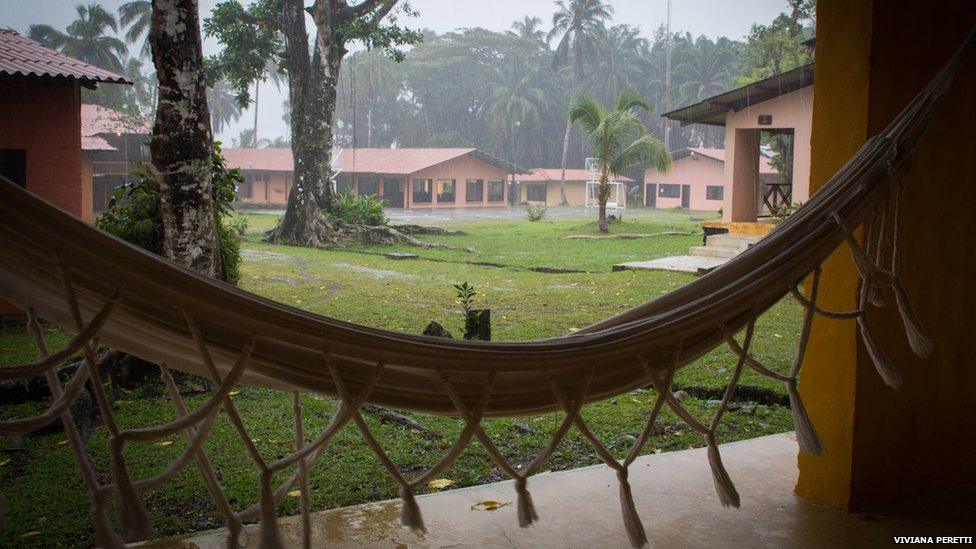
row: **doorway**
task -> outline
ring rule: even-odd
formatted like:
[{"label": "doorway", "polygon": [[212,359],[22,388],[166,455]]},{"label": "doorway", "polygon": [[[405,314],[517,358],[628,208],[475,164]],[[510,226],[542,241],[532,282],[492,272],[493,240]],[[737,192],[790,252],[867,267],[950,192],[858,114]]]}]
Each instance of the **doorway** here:
[{"label": "doorway", "polygon": [[656,208],[657,184],[647,184],[645,192],[645,206],[652,208]]},{"label": "doorway", "polygon": [[690,209],[690,205],[691,185],[681,185],[681,207],[684,209]]},{"label": "doorway", "polygon": [[404,202],[405,187],[403,179],[393,178],[383,178],[383,197],[385,201],[385,205],[392,208],[404,208]]}]

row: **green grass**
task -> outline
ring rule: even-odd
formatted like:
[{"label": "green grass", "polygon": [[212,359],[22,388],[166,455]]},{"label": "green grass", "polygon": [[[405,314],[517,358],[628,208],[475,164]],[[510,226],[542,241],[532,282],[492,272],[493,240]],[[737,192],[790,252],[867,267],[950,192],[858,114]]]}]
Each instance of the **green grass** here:
[{"label": "green grass", "polygon": [[[477,305],[491,308],[495,340],[525,340],[563,335],[693,281],[692,276],[659,272],[609,272],[612,263],[683,253],[701,236],[670,236],[631,240],[564,240],[571,234],[596,234],[595,225],[584,219],[452,223],[449,228],[464,230],[469,235],[423,239],[451,244],[452,250],[352,246],[330,252],[257,243],[259,232],[273,226],[275,216],[248,215],[250,230],[244,250],[241,287],[305,310],[375,326],[417,334],[433,319],[457,334],[461,328],[461,313],[451,284],[467,280],[478,290]],[[11,450],[10,440],[0,441],[0,489],[6,497],[8,519],[0,534],[1,546],[56,546],[91,544],[87,496],[63,434],[25,437],[23,450]],[[396,487],[352,427],[339,433],[312,473],[312,503],[315,510],[395,497]],[[206,495],[196,470],[191,466],[146,499],[160,536],[219,526],[223,522]],[[444,438],[436,440],[367,415],[367,422],[397,464],[412,478],[435,462],[463,428],[459,420],[408,413]],[[292,450],[290,395],[246,387],[234,398],[260,451],[270,459]],[[644,390],[587,406],[584,419],[618,457],[623,457],[653,402],[655,392]],[[206,446],[232,503],[238,509],[257,500],[256,471],[222,413]],[[786,300],[776,305],[759,322],[753,352],[774,370],[789,368],[799,333],[799,306]],[[487,432],[515,463],[527,464],[544,445],[563,414],[485,421]],[[708,400],[724,387],[735,364],[731,353],[719,348],[678,373],[675,384],[701,396],[686,399],[687,407],[704,418],[715,408]],[[783,405],[758,406],[752,414],[729,412],[719,435],[724,442],[791,429],[790,410]],[[148,425],[173,419],[172,408],[157,384],[150,384],[114,403],[122,427]],[[477,446],[471,446],[443,476],[463,487],[504,478]],[[613,232],[696,231],[697,224],[687,212],[628,215],[626,222],[613,225]],[[171,437],[171,446],[129,444],[126,454],[137,478],[158,472],[183,448],[183,437]],[[665,432],[651,440],[644,453],[682,449],[703,444],[700,438],[668,411],[660,418]],[[595,453],[574,430],[545,467],[558,470],[599,463]],[[0,331],[0,365],[31,360],[30,337],[20,329]],[[329,397],[305,395],[305,435],[311,438],[324,427],[336,405]],[[105,428],[94,428],[89,444],[100,472],[107,479]],[[0,404],[0,418],[23,417],[40,412],[48,403]],[[783,398],[784,388],[747,372],[742,383],[768,388],[773,396]],[[394,261],[378,254],[394,250],[416,252],[422,259]],[[297,514],[297,499],[291,498],[278,510],[281,515]],[[538,266],[586,271],[554,274],[531,271]],[[52,348],[63,345],[68,335],[49,331]],[[203,395],[188,396],[190,408],[202,405]],[[490,268],[477,262],[504,265]]]}]

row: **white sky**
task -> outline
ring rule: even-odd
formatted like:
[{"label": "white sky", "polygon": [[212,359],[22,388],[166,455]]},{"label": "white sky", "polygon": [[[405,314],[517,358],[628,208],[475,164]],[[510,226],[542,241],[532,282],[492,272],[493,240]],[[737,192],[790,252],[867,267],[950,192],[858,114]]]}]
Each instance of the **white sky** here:
[{"label": "white sky", "polygon": [[[510,29],[512,22],[526,16],[536,16],[542,19],[544,28],[548,27],[555,8],[552,0],[408,0],[413,9],[419,13],[419,17],[409,20],[409,26],[429,28],[439,33],[465,27],[481,27],[498,31]],[[754,22],[767,23],[787,8],[786,0],[672,0],[672,30],[715,38],[719,36],[742,40]],[[126,0],[0,0],[0,26],[13,28],[25,34],[30,24],[45,23],[61,30],[76,17],[75,4],[97,2],[112,12]],[[666,0],[609,0],[615,11],[614,22],[639,26],[647,36],[666,20]],[[259,137],[275,137],[287,134],[287,128],[281,118],[281,106],[286,90],[278,91],[269,82],[262,87],[259,114]],[[218,137],[227,143],[243,129],[253,126],[253,110],[247,108],[240,120]],[[202,17],[206,17],[218,0],[200,0]],[[205,54],[215,53],[219,45],[209,40],[205,45]]]}]

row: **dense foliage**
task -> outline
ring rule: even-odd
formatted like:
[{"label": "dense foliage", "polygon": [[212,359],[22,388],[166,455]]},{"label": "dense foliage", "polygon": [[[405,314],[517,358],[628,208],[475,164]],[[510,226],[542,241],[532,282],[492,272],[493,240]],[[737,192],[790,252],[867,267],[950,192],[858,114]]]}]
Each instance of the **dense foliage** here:
[{"label": "dense foliage", "polygon": [[347,193],[338,196],[333,210],[326,213],[332,220],[353,225],[362,225],[375,227],[388,225],[389,221],[383,211],[383,201],[372,195],[354,195]]},{"label": "dense foliage", "polygon": [[[163,254],[163,228],[160,207],[159,182],[150,166],[145,166],[136,172],[137,179],[134,183],[117,188],[109,201],[106,211],[96,218],[95,226],[139,247],[156,254]],[[221,255],[221,280],[235,285],[240,277],[239,269],[241,260],[240,241],[246,227],[246,219],[233,216],[232,202],[236,199],[236,186],[244,181],[238,169],[227,169],[219,143],[214,143],[212,188],[217,232]]]}]

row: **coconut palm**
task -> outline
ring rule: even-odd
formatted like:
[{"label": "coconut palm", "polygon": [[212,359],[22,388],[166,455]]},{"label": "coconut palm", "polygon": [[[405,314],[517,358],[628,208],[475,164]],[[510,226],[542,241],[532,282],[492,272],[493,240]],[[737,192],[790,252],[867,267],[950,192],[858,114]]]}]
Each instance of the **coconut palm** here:
[{"label": "coconut palm", "polygon": [[625,87],[637,84],[641,80],[643,73],[642,69],[649,55],[648,41],[640,36],[639,28],[628,25],[616,25],[603,30],[599,39],[599,60],[594,75],[594,89],[603,89],[603,98],[608,104]]},{"label": "coconut palm", "polygon": [[649,106],[634,87],[627,87],[619,94],[615,109],[610,112],[591,97],[581,96],[574,101],[569,113],[570,122],[581,126],[591,144],[593,156],[597,162],[600,175],[597,197],[599,202],[599,216],[598,227],[601,232],[607,232],[606,205],[611,189],[609,183],[610,177],[623,175],[626,171],[641,165],[649,165],[662,172],[670,168],[671,158],[663,143],[647,133],[645,128],[635,113],[637,109],[648,110]]},{"label": "coconut palm", "polygon": [[28,36],[32,39],[75,58],[96,66],[119,73],[124,71],[122,59],[126,56],[127,50],[125,43],[113,36],[108,36],[107,31],[119,32],[117,19],[98,4],[76,5],[78,17],[62,32],[48,25],[36,24],[29,27]]},{"label": "coconut palm", "polygon": [[[612,16],[613,8],[601,0],[557,0],[557,10],[552,19],[553,28],[547,36],[550,41],[561,36],[556,46],[553,61],[553,68],[557,70],[572,64],[570,94],[576,94],[577,84],[583,76],[586,62],[596,57],[598,41],[606,22]],[[572,127],[571,123],[567,122],[564,137],[564,144],[561,164],[562,172],[560,187],[561,205],[567,204],[565,189],[565,172],[568,154],[570,132]]]},{"label": "coconut palm", "polygon": [[121,26],[127,28],[124,37],[129,44],[135,44],[142,38],[142,46],[140,50],[140,57],[150,58],[151,54],[151,49],[148,37],[148,31],[151,26],[152,7],[150,0],[134,0],[121,5],[118,10],[119,22]]},{"label": "coconut palm", "polygon": [[211,113],[211,121],[214,133],[218,134],[228,127],[230,123],[238,120],[241,115],[241,110],[240,103],[237,101],[235,92],[226,80],[221,79],[208,89],[208,103]]},{"label": "coconut palm", "polygon": [[376,50],[369,50],[355,57],[350,63],[352,67],[352,78],[356,88],[354,92],[355,100],[365,103],[367,108],[367,147],[373,147],[373,119],[374,108],[379,101],[395,97],[398,87],[398,81],[395,70],[395,63],[385,55]]},{"label": "coconut palm", "polygon": [[522,20],[516,21],[512,24],[512,30],[506,32],[507,34],[518,37],[542,46],[546,46],[546,33],[541,29],[542,21],[539,17],[524,16]]},{"label": "coconut palm", "polygon": [[[536,71],[529,70],[526,60],[522,56],[512,55],[509,61],[497,70],[495,79],[491,85],[491,95],[488,113],[490,129],[498,134],[508,135],[508,143],[514,153],[517,134],[521,132],[530,132],[540,127],[542,123],[541,113],[544,109],[546,94],[537,84]],[[517,160],[512,158],[513,163]]]}]

